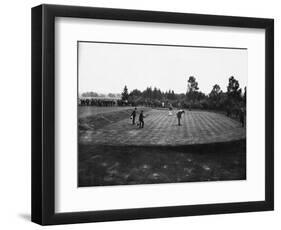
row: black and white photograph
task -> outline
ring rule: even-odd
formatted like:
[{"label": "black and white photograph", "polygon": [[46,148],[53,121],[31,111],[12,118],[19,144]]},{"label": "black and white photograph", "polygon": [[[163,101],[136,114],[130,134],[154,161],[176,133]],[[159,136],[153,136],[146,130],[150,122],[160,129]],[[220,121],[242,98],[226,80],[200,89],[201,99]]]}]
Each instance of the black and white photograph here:
[{"label": "black and white photograph", "polygon": [[[241,221],[232,221],[228,217],[221,226],[227,224],[235,229],[252,225],[254,219],[262,220],[261,211],[274,211],[274,103],[274,24],[274,20],[270,15],[260,14],[251,7],[248,15],[227,3],[234,10],[229,13],[222,11],[217,14],[205,14],[191,7],[193,3],[177,10],[171,5],[170,11],[160,4],[153,8],[151,1],[147,8],[126,8],[56,5],[44,4],[32,7],[31,15],[31,143],[31,221],[41,225],[73,224],[94,222],[166,218],[190,216],[192,224],[197,219],[203,230],[219,214],[260,212],[256,214],[240,216]],[[15,144],[14,130],[10,125],[24,124],[16,119],[7,123],[11,132],[7,137]],[[18,101],[19,92],[15,90],[16,100],[7,100],[16,111],[8,115],[18,115],[19,107],[10,101]],[[11,87],[23,84],[7,84],[6,98],[12,97]],[[266,226],[273,221],[267,218],[260,222],[256,226]],[[208,222],[200,221],[199,215],[212,215]],[[8,166],[6,175],[13,171],[9,160],[4,162]],[[18,178],[13,180],[6,176],[19,189]],[[220,4],[213,10],[206,8],[206,12],[215,13]],[[240,2],[244,9],[248,5]]]},{"label": "black and white photograph", "polygon": [[78,146],[78,187],[125,185],[154,184],[188,182],[194,182],[246,180],[246,157],[247,99],[248,49],[243,47],[224,47],[192,46],[176,44],[148,44],[99,41],[77,41],[77,80],[78,84],[77,95],[78,120],[77,124]]}]

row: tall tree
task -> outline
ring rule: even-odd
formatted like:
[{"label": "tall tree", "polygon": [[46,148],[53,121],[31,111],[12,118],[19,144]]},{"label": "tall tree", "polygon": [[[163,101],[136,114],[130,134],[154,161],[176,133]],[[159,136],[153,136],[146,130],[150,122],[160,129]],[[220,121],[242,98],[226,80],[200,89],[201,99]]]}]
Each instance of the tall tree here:
[{"label": "tall tree", "polygon": [[129,95],[130,96],[140,97],[142,94],[142,92],[140,90],[136,89],[135,89],[131,91]]},{"label": "tall tree", "polygon": [[155,86],[152,93],[152,96],[155,101],[156,100],[161,100],[162,98],[161,90],[156,88]]},{"label": "tall tree", "polygon": [[129,94],[129,98],[128,101],[133,105],[135,105],[135,103],[141,101],[142,99],[142,92],[140,90],[136,89],[132,90]]},{"label": "tall tree", "polygon": [[199,90],[198,83],[196,80],[197,79],[193,76],[190,76],[187,82],[187,93],[194,92]]},{"label": "tall tree", "polygon": [[190,76],[187,82],[187,91],[186,98],[187,96],[187,101],[191,102],[192,105],[194,105],[194,104],[197,99],[199,87],[198,86],[198,82],[197,82],[195,77],[194,76]]},{"label": "tall tree", "polygon": [[153,91],[151,87],[147,87],[143,92],[144,93],[142,93],[144,98],[151,100],[152,99]]},{"label": "tall tree", "polygon": [[217,84],[216,83],[213,87],[212,91],[209,94],[209,101],[212,108],[218,109],[220,106],[221,99],[222,93],[222,91],[219,85]]},{"label": "tall tree", "polygon": [[229,79],[229,83],[227,87],[227,94],[229,98],[230,99],[235,100],[239,100],[241,97],[241,91],[238,80],[236,80],[232,75]]},{"label": "tall tree", "polygon": [[219,95],[221,92],[222,94],[222,91],[219,85],[217,84],[216,83],[213,87],[212,91],[210,92],[209,97],[215,97]]},{"label": "tall tree", "polygon": [[121,97],[122,101],[123,101],[127,102],[129,97],[127,85],[126,87],[126,84],[121,95]]},{"label": "tall tree", "polygon": [[229,79],[229,83],[227,87],[227,98],[225,108],[226,108],[227,116],[229,116],[232,114],[233,114],[238,117],[238,113],[240,105],[239,105],[242,100],[241,90],[238,80],[236,80],[232,75]]}]

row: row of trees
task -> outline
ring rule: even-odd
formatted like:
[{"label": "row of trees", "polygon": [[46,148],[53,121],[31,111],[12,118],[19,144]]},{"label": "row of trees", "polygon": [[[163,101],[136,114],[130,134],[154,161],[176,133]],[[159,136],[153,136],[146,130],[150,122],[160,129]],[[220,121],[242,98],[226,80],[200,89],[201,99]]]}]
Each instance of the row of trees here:
[{"label": "row of trees", "polygon": [[232,113],[238,113],[239,109],[246,107],[246,86],[243,93],[238,81],[232,75],[229,79],[226,92],[223,92],[218,84],[215,84],[209,94],[205,94],[199,90],[199,85],[194,76],[190,76],[187,82],[187,93],[178,94],[171,90],[164,92],[157,88],[148,87],[143,91],[135,89],[129,92],[127,86],[125,86],[121,95],[121,104],[135,106],[144,105],[142,106],[160,107],[164,106],[167,107],[171,105],[174,107],[178,107],[190,109],[225,110],[229,116]]},{"label": "row of trees", "polygon": [[81,94],[82,99],[83,98],[90,97],[94,98],[92,97],[99,98],[121,98],[121,94],[107,93],[109,94],[103,94],[90,91],[91,92],[85,92]]}]

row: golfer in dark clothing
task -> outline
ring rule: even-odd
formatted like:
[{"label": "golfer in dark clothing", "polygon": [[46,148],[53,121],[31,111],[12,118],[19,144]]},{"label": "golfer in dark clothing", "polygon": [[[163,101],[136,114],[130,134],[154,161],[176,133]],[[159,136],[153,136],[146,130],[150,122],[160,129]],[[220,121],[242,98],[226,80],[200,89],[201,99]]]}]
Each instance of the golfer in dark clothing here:
[{"label": "golfer in dark clothing", "polygon": [[131,115],[132,120],[132,124],[135,125],[135,120],[137,108],[135,108]]},{"label": "golfer in dark clothing", "polygon": [[144,128],[144,119],[143,110],[142,110],[139,116],[139,128]]},{"label": "golfer in dark clothing", "polygon": [[179,110],[177,113],[178,122],[178,126],[181,126],[180,119],[181,121],[181,117],[184,112],[183,110]]}]

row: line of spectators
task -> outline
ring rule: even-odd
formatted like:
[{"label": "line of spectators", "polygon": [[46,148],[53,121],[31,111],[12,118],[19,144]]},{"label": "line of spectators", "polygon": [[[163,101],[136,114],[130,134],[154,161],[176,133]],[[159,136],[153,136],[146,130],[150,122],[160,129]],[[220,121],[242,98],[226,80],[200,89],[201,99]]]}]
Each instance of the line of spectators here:
[{"label": "line of spectators", "polygon": [[79,105],[84,106],[116,106],[118,104],[117,100],[101,99],[92,99],[86,98],[88,99],[79,99]]}]

